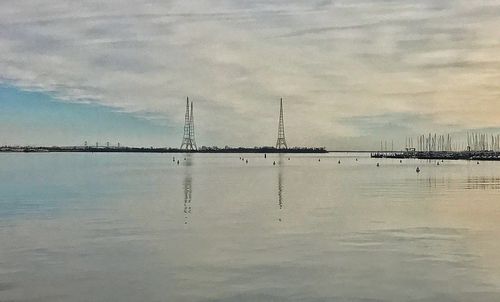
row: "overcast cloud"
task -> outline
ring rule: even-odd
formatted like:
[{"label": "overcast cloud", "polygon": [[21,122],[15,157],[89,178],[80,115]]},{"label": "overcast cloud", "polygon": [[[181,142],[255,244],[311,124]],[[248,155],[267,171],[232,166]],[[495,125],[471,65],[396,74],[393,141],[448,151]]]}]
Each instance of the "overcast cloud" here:
[{"label": "overcast cloud", "polygon": [[184,98],[188,95],[194,100],[197,135],[210,144],[251,145],[272,144],[276,139],[278,104],[280,96],[285,100],[286,129],[289,145],[311,144],[342,148],[371,146],[387,133],[397,137],[435,130],[447,131],[500,126],[500,0],[480,1],[411,0],[277,1],[132,1],[2,0],[0,4],[0,82],[24,89],[46,91],[67,102],[92,102],[112,107],[160,123],[183,124]]}]

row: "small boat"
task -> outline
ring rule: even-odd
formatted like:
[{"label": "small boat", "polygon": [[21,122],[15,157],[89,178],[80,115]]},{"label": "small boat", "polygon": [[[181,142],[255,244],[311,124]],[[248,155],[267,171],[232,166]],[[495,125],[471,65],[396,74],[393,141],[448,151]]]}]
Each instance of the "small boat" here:
[{"label": "small boat", "polygon": [[339,164],[342,162],[339,160],[338,163]]},{"label": "small boat", "polygon": [[418,166],[416,169],[417,174],[418,173],[420,172],[420,168]]},{"label": "small boat", "polygon": [[378,162],[376,166],[379,167],[380,166]]}]

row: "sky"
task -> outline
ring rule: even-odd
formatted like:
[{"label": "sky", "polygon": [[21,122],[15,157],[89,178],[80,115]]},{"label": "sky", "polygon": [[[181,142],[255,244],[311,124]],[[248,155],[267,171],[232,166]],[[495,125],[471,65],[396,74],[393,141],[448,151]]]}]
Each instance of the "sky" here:
[{"label": "sky", "polygon": [[209,1],[165,0],[139,1],[134,0],[80,1],[54,0],[1,0],[0,8],[0,144],[71,145],[97,141],[133,145],[176,147],[181,144],[186,96],[194,102],[197,145],[241,146],[274,145],[276,141],[280,98],[284,98],[286,139],[289,146],[325,146],[330,149],[374,149],[382,139],[404,143],[406,137],[430,132],[459,133],[472,129],[500,133],[500,0],[342,0],[270,0],[213,0]]}]

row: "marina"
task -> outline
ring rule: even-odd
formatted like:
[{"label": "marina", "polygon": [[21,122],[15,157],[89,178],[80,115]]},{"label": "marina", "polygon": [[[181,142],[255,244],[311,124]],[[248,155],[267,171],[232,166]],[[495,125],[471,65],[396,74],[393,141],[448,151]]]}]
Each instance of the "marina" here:
[{"label": "marina", "polygon": [[390,150],[387,149],[387,143],[380,142],[380,151],[370,152],[372,158],[415,159],[440,160],[461,160],[496,161],[500,160],[500,134],[493,134],[472,132],[468,132],[462,135],[441,134],[443,135],[433,134],[421,135],[415,138],[409,137],[405,138],[405,144],[401,151],[395,151],[393,143]]},{"label": "marina", "polygon": [[390,152],[381,152],[373,152],[370,154],[372,158],[382,158],[405,159],[415,159],[438,160],[466,160],[489,161],[500,161],[500,152],[496,151],[412,151]]}]

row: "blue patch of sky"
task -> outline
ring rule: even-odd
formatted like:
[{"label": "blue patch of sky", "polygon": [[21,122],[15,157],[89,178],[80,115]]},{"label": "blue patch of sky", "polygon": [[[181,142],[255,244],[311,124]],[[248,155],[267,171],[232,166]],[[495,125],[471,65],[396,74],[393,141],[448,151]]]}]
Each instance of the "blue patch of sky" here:
[{"label": "blue patch of sky", "polygon": [[119,142],[125,145],[160,146],[177,146],[177,141],[180,134],[178,125],[173,125],[167,122],[164,126],[157,122],[136,116],[132,113],[119,112],[114,108],[93,104],[70,102],[64,102],[47,93],[22,90],[14,86],[0,85],[0,144],[23,144],[46,145],[56,144],[63,145],[81,145],[86,140],[91,144],[99,143],[104,144],[108,141],[112,144]]}]

